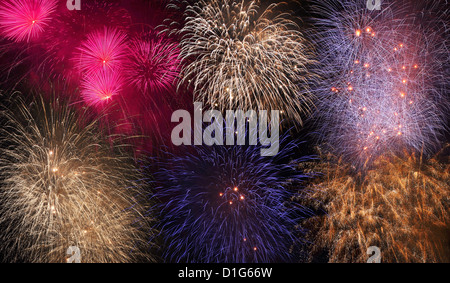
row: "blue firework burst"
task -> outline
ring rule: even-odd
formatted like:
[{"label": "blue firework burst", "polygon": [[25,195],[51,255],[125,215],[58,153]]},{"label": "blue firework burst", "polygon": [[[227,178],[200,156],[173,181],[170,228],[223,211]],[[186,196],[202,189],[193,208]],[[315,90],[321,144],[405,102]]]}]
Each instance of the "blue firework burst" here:
[{"label": "blue firework burst", "polygon": [[317,104],[321,123],[320,132],[324,142],[330,146],[334,152],[345,157],[356,165],[365,165],[378,156],[388,153],[397,153],[406,150],[428,153],[433,153],[440,145],[440,140],[445,129],[447,80],[443,74],[448,73],[448,41],[445,37],[444,13],[435,12],[443,7],[443,1],[429,1],[428,6],[413,4],[409,0],[401,1],[383,1],[380,10],[371,10],[366,7],[366,1],[346,0],[339,1],[338,0],[314,1],[313,9],[317,14],[314,36],[319,48],[321,82],[316,89],[316,94],[320,98]]},{"label": "blue firework burst", "polygon": [[165,260],[171,262],[275,262],[291,260],[290,247],[296,242],[295,238],[302,233],[302,229],[297,227],[299,219],[310,212],[290,200],[297,189],[296,185],[308,176],[297,169],[298,164],[311,157],[293,158],[292,155],[297,147],[295,143],[291,142],[280,148],[279,153],[273,157],[260,157],[260,146],[192,146],[183,154],[172,155],[160,164],[161,168],[156,175],[156,180],[162,184],[156,191],[155,196],[159,202],[162,235],[164,239],[163,254]]}]

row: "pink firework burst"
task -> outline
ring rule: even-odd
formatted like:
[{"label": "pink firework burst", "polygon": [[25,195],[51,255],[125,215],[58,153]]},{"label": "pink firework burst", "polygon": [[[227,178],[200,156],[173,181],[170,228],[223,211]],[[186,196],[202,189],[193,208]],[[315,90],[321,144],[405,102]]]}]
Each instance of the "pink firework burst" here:
[{"label": "pink firework burst", "polygon": [[128,81],[144,93],[158,91],[162,91],[170,89],[179,74],[180,68],[180,60],[178,59],[179,51],[178,46],[174,43],[167,39],[154,33],[148,33],[143,36],[132,39],[129,46],[129,56],[125,68]]},{"label": "pink firework burst", "polygon": [[107,102],[112,100],[114,96],[117,96],[122,91],[123,82],[119,72],[111,70],[103,70],[98,72],[84,77],[81,83],[81,94],[83,99],[88,105],[95,106],[102,106]]},{"label": "pink firework burst", "polygon": [[17,42],[30,41],[38,38],[49,24],[53,18],[53,14],[56,8],[57,4],[55,0],[5,0],[0,6],[0,26],[2,35],[9,39]]},{"label": "pink firework burst", "polygon": [[78,55],[75,60],[75,63],[79,71],[83,73],[96,73],[103,70],[113,70],[121,67],[126,54],[126,35],[118,29],[105,27],[103,30],[90,33],[87,38],[78,49]]}]

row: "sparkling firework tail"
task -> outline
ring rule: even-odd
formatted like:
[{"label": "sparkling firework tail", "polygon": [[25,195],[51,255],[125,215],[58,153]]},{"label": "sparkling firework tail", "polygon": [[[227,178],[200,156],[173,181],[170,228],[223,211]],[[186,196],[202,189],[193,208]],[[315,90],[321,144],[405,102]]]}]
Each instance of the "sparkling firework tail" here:
[{"label": "sparkling firework tail", "polygon": [[140,180],[139,174],[134,167],[133,159],[128,156],[124,145],[116,144],[113,151],[108,143],[105,143],[95,121],[85,121],[86,113],[81,115],[57,99],[48,104],[42,99],[35,100],[31,103],[20,102],[16,97],[14,103],[2,111],[2,119],[6,124],[1,131],[1,155],[0,164],[1,184],[0,199],[1,249],[7,261],[46,262],[64,262],[66,258],[66,251],[71,245],[81,249],[81,262],[126,262],[133,261],[142,256],[136,248],[144,241],[143,234],[139,227],[143,228],[146,220],[141,214],[145,209],[137,201],[141,196],[140,184],[133,180]]}]

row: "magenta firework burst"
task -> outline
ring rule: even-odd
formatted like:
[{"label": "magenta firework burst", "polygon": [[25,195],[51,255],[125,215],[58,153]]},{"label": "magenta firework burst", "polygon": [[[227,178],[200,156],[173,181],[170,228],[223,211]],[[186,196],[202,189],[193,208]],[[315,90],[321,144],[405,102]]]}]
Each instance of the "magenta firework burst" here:
[{"label": "magenta firework burst", "polygon": [[78,49],[78,53],[75,59],[75,63],[80,72],[89,74],[96,73],[102,70],[114,70],[121,67],[126,56],[127,47],[126,36],[123,32],[117,29],[105,27],[104,28],[93,32],[88,35],[87,38]]},{"label": "magenta firework burst", "polygon": [[345,0],[339,1],[317,1],[315,8],[319,15],[317,21],[316,39],[320,50],[321,70],[323,81],[318,90],[320,98],[318,114],[322,120],[321,133],[325,141],[338,153],[361,165],[383,153],[400,151],[404,149],[431,152],[438,143],[438,137],[445,127],[445,115],[441,106],[447,107],[444,101],[445,90],[444,75],[445,41],[441,38],[442,26],[438,24],[439,19],[425,19],[426,10],[408,5],[408,1],[384,1],[380,10],[369,10],[366,6],[366,1]]},{"label": "magenta firework burst", "polygon": [[96,106],[100,106],[109,101],[115,96],[119,94],[122,89],[123,85],[123,81],[119,71],[112,70],[103,70],[90,75],[84,77],[81,83],[81,94],[84,101],[89,105]]},{"label": "magenta firework burst", "polygon": [[0,24],[2,35],[15,42],[30,41],[39,37],[46,27],[50,24],[57,5],[55,0],[5,0],[0,6]]},{"label": "magenta firework burst", "polygon": [[142,35],[137,36],[131,40],[128,50],[129,55],[127,63],[125,65],[125,70],[129,81],[141,91],[145,93],[149,91],[161,91],[171,89],[179,74],[180,69],[179,50],[176,44],[167,39],[163,35],[159,35],[154,32],[148,32]]}]

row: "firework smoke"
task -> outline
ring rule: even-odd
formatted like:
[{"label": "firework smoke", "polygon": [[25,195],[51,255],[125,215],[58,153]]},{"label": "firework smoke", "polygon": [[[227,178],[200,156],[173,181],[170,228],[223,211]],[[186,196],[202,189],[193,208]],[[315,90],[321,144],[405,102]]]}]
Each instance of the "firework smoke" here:
[{"label": "firework smoke", "polygon": [[225,109],[239,108],[244,109],[268,109],[283,110],[290,117],[301,121],[300,114],[309,108],[310,99],[305,88],[298,84],[305,83],[309,77],[309,72],[307,66],[312,63],[311,56],[302,33],[298,31],[298,25],[291,19],[289,14],[277,12],[282,4],[273,4],[264,9],[257,5],[257,1],[235,0],[220,1],[200,1],[186,8],[186,23],[178,31],[182,38],[180,44],[181,51],[180,56],[184,64],[180,86],[186,83],[192,87],[198,100],[202,100],[210,105]]},{"label": "firework smoke", "polygon": [[132,159],[128,156],[126,148],[116,139],[114,149],[104,141],[95,121],[84,120],[87,113],[79,114],[57,99],[48,104],[42,99],[37,99],[31,103],[19,102],[17,107],[2,111],[2,118],[7,123],[2,128],[0,170],[1,174],[0,209],[0,216],[2,251],[8,261],[45,262],[65,262],[68,246],[76,246],[81,250],[81,262],[127,262],[135,260],[141,255],[136,247],[144,240],[141,229],[146,221],[142,217],[143,207],[137,202],[141,195],[139,184],[135,181],[140,179]]},{"label": "firework smoke", "polygon": [[382,262],[448,262],[450,252],[448,244],[450,240],[450,168],[447,156],[445,161],[434,159],[425,162],[420,158],[406,153],[404,157],[388,156],[379,157],[365,175],[355,175],[350,165],[330,155],[315,169],[324,173],[324,177],[311,185],[313,199],[322,201],[327,215],[318,219],[307,220],[316,227],[313,236],[313,254],[328,250],[329,262],[367,262],[369,256],[367,252],[368,247],[375,246],[380,248]]},{"label": "firework smoke", "polygon": [[320,102],[318,104],[318,116],[321,120],[321,133],[324,141],[330,145],[335,153],[340,154],[357,165],[364,165],[386,152],[400,152],[405,149],[429,154],[438,148],[438,140],[445,127],[444,107],[448,107],[444,100],[446,79],[444,75],[447,57],[445,40],[441,37],[443,25],[437,20],[426,19],[427,10],[417,9],[409,5],[404,1],[384,1],[380,11],[367,9],[365,1],[344,0],[340,2],[330,0],[317,2],[315,9],[319,16],[316,22],[316,40],[320,50],[321,72],[323,81],[317,89]]},{"label": "firework smoke", "polygon": [[11,40],[18,42],[24,41],[28,42],[39,37],[42,33],[49,25],[52,19],[57,5],[55,0],[5,0],[0,6],[0,26],[2,30],[2,35]]},{"label": "firework smoke", "polygon": [[256,147],[231,146],[195,147],[194,152],[173,156],[161,164],[161,170],[155,175],[162,184],[154,196],[160,201],[161,229],[165,242],[164,257],[168,262],[267,262],[288,261],[292,259],[289,248],[293,245],[296,233],[302,234],[295,224],[304,210],[289,201],[293,191],[289,186],[307,177],[294,168],[301,160],[294,160],[289,163],[288,156],[293,150],[292,143],[280,150],[276,157],[266,158],[260,156],[260,149]]}]

